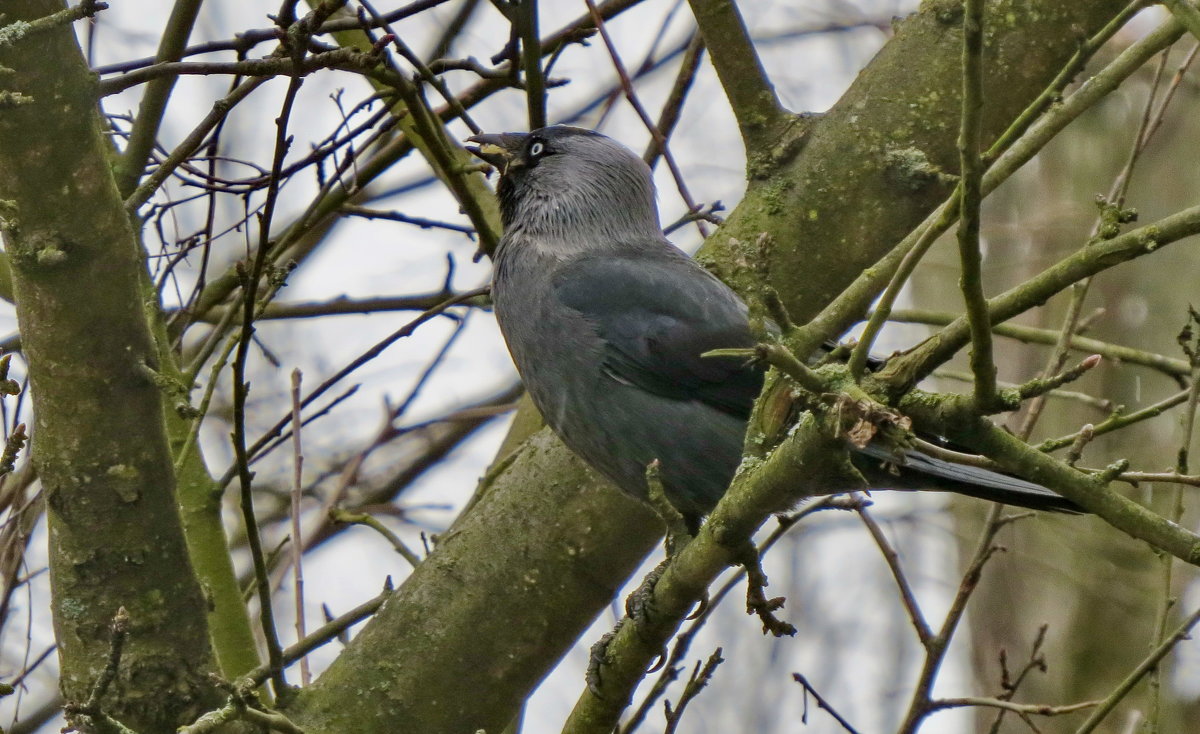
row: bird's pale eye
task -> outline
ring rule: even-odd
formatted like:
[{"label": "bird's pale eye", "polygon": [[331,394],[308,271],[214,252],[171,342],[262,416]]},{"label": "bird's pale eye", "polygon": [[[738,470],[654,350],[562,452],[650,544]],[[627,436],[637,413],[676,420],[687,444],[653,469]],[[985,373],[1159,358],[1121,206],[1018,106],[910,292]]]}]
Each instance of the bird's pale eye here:
[{"label": "bird's pale eye", "polygon": [[540,141],[536,141],[531,144],[529,151],[529,156],[534,157],[540,156],[545,150],[545,145]]}]

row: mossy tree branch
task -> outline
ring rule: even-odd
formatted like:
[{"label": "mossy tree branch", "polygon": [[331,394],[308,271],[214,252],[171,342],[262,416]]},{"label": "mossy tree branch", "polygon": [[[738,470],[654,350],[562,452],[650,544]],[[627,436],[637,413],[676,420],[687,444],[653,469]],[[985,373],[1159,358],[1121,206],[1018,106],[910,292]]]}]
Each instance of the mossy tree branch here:
[{"label": "mossy tree branch", "polygon": [[1102,518],[1111,525],[1133,537],[1141,539],[1192,565],[1200,565],[1200,537],[1107,487],[1119,472],[1107,470],[1098,474],[1084,473],[1038,450],[977,414],[971,401],[961,395],[933,395],[914,390],[900,402],[900,409],[923,430],[931,430],[965,444],[994,460],[1003,468],[1051,488]]},{"label": "mossy tree branch", "polygon": [[1193,3],[1188,0],[1163,0],[1163,5],[1169,8],[1171,12],[1188,30],[1188,31],[1200,41],[1200,12]]},{"label": "mossy tree branch", "polygon": [[779,132],[780,127],[790,117],[779,101],[759,58],[748,30],[736,3],[729,0],[690,0],[691,7],[713,65],[735,116],[748,154],[758,153],[761,144]]},{"label": "mossy tree branch", "polygon": [[[824,341],[839,336],[859,319],[880,290],[886,289],[865,331],[863,340],[867,347],[877,333],[901,288],[929,246],[957,220],[959,204],[956,193],[941,204],[871,267],[865,269],[806,325],[791,337],[799,352],[810,353]],[[982,179],[982,193],[987,195],[1009,178],[1069,124],[1114,90],[1151,58],[1174,43],[1183,34],[1183,28],[1177,21],[1170,20],[1133,44],[1079,89],[1032,124],[1017,120],[988,152],[988,159],[998,156]],[[1060,73],[1050,89],[1043,92],[1019,117],[1024,118],[1035,108],[1042,105],[1041,98],[1064,78]],[[1016,140],[1004,140],[1017,126],[1028,127],[1026,133]],[[852,355],[851,367],[866,361],[865,347]],[[1087,45],[1114,32],[1110,22]],[[1078,60],[1073,56],[1067,67],[1074,67]],[[1128,19],[1127,13],[1120,13],[1116,19]]]},{"label": "mossy tree branch", "polygon": [[970,364],[975,377],[974,390],[976,404],[983,411],[991,410],[996,403],[997,371],[993,356],[991,330],[984,291],[980,234],[983,166],[980,147],[984,94],[982,78],[983,72],[983,0],[965,0],[963,22],[963,85],[961,118],[958,146],[960,165],[960,221],[957,233],[961,268],[960,283],[971,333]]},{"label": "mossy tree branch", "polygon": [[[1200,205],[1169,216],[1153,224],[1135,229],[1108,240],[1100,241],[1067,257],[1024,283],[989,300],[988,309],[992,323],[1004,321],[1037,306],[1082,279],[1122,263],[1154,252],[1162,247],[1200,233]],[[892,362],[879,376],[899,392],[914,384],[950,358],[971,340],[971,328],[965,317],[960,317],[917,348]]]},{"label": "mossy tree branch", "polygon": [[[804,323],[874,264],[950,195],[957,172],[956,136],[961,100],[961,67],[960,2],[937,2],[897,24],[897,32],[832,109],[809,126],[804,145],[767,180],[752,180],[744,198],[701,251],[701,259],[727,282],[756,302],[764,272],[796,323]],[[989,146],[1072,58],[1076,46],[1063,39],[1087,39],[1119,13],[1126,3],[1110,0],[1086,4],[988,2],[984,13],[988,31],[984,53],[989,62],[984,75],[989,107],[981,129],[982,143]],[[773,244],[762,254],[756,244],[765,231]],[[843,315],[848,326],[861,316],[866,307]],[[762,265],[748,269],[744,263],[764,261]],[[874,293],[888,281],[885,273]]]},{"label": "mossy tree branch", "polygon": [[[597,656],[594,683],[584,690],[564,727],[563,734],[606,734],[613,730],[638,684],[690,611],[705,595],[710,584],[728,567],[737,563],[754,533],[772,513],[784,511],[805,497],[827,491],[829,477],[840,475],[855,476],[844,451],[838,451],[829,430],[810,414],[806,414],[778,447],[763,461],[746,463],[696,537],[672,558],[639,605],[645,612],[638,618],[625,617],[611,637],[592,653]],[[855,486],[857,479],[850,478],[844,486]]]},{"label": "mossy tree branch", "polygon": [[[1185,360],[1075,334],[1067,343],[1071,350],[1099,354],[1107,359],[1119,362],[1144,366],[1166,375],[1181,377],[1190,375],[1191,368]],[[1040,328],[1010,323],[996,323],[991,327],[994,334],[1024,342],[1052,346],[1057,344],[1061,334],[1058,330]],[[900,309],[892,312],[888,318],[893,322],[945,326],[952,324],[959,318],[960,314],[916,309]]]},{"label": "mossy tree branch", "polygon": [[573,643],[654,545],[662,524],[647,507],[602,484],[545,429],[527,442],[501,476],[536,494],[497,486],[487,491],[395,593],[315,684],[303,690],[287,714],[310,732],[377,731],[382,722],[395,731],[500,731],[511,721],[526,694]]},{"label": "mossy tree branch", "polygon": [[[118,676],[124,694],[101,701],[106,713],[141,731],[172,731],[221,699],[202,675],[214,669],[204,613],[205,603],[189,563],[174,494],[175,481],[162,416],[162,388],[154,378],[158,359],[141,301],[143,262],[112,173],[95,103],[94,85],[70,27],[58,27],[0,49],[0,64],[13,70],[2,78],[7,91],[28,99],[0,114],[0,199],[4,200],[4,239],[11,258],[15,298],[36,413],[33,457],[45,491],[49,525],[52,610],[59,649],[62,691],[69,700],[85,701],[109,651],[108,623],[121,605],[128,609],[131,625]],[[62,9],[55,0],[15,0],[4,5],[7,20],[32,20]]]},{"label": "mossy tree branch", "polygon": [[[608,601],[596,588],[617,589],[660,532],[660,523],[643,507],[597,484],[563,446],[543,432],[490,480],[482,498],[312,688],[301,693],[289,716],[313,733],[351,730],[364,723],[436,731],[448,727],[500,730],[507,725],[532,686]],[[703,260],[746,294],[756,293],[764,271],[797,321],[811,317],[925,217],[950,191],[945,179],[930,172],[956,170],[955,134],[961,75],[961,49],[952,2],[934,3],[901,24],[897,33],[829,114],[813,124],[805,147],[775,161],[768,179],[753,181],[744,201],[705,247]],[[1019,4],[988,3],[992,64],[988,68],[988,88],[997,90],[983,127],[983,140],[992,141],[1056,75],[1076,49],[1063,38],[1089,37],[1122,9],[1124,1],[1065,4],[1047,1]],[[480,693],[473,702],[430,696],[427,691],[468,689]],[[500,621],[513,608],[536,618],[518,631]],[[895,160],[925,160],[929,166],[899,166]],[[470,639],[469,655],[454,640]],[[360,684],[365,679],[376,683],[370,693]],[[773,246],[758,245],[764,232]]]}]

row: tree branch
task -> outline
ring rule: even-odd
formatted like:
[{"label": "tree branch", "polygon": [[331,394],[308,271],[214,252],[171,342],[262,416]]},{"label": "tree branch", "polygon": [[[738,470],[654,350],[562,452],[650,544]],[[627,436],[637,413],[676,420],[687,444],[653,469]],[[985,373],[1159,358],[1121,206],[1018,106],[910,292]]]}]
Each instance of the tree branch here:
[{"label": "tree branch", "polygon": [[[116,166],[115,175],[119,191],[125,197],[134,189],[143,172],[144,167],[155,144],[162,117],[176,80],[176,76],[164,76],[152,80],[145,90],[124,151]],[[178,0],[174,4],[161,38],[156,60],[160,63],[176,61],[180,59],[198,14],[202,0]]]},{"label": "tree branch", "polygon": [[[1133,259],[1150,254],[1163,247],[1200,232],[1200,206],[1195,206],[1148,225],[1080,250],[1022,284],[989,300],[988,305],[991,321],[1003,321],[1039,305],[1079,280]],[[970,341],[970,328],[966,318],[960,317],[940,332],[904,356],[892,361],[878,376],[900,391],[926,376]]]},{"label": "tree branch", "polygon": [[961,124],[958,142],[960,162],[960,222],[958,230],[958,240],[961,268],[960,280],[971,337],[970,365],[975,378],[974,389],[975,402],[982,412],[991,412],[997,401],[997,372],[993,357],[990,324],[983,284],[980,235],[981,183],[983,167],[980,155],[981,120],[983,101],[982,61],[983,43],[983,0],[965,0],[963,20],[963,86]]},{"label": "tree branch", "polygon": [[[900,243],[885,251],[873,267],[863,267],[842,292],[832,294],[820,312],[793,338],[798,352],[811,353],[824,341],[843,334],[866,310],[887,283],[887,290],[864,335],[864,339],[876,333],[905,280],[927,248],[957,220],[958,198],[953,192],[917,226],[903,233]],[[1061,103],[1049,110],[1000,156],[989,168],[982,181],[982,193],[986,196],[1019,169],[1069,124],[1115,89],[1155,55],[1175,42],[1184,32],[1177,22],[1168,21],[1123,51],[1117,58]],[[1101,34],[1111,33],[1111,25],[1106,25]],[[1054,84],[1060,83],[1062,74],[1054,79]],[[988,153],[998,152],[1000,148],[994,146]],[[1042,104],[1040,95],[1033,105]],[[1077,62],[1073,56],[1068,67]]]},{"label": "tree branch", "polygon": [[711,59],[738,123],[748,156],[756,154],[760,144],[776,133],[788,114],[779,101],[763,67],[736,3],[730,0],[690,0],[690,4]]},{"label": "tree branch", "polygon": [[[62,690],[69,700],[84,701],[110,647],[106,626],[118,606],[125,606],[135,623],[127,640],[121,681],[153,679],[175,695],[129,686],[119,700],[105,700],[106,712],[141,731],[172,731],[189,720],[191,706],[218,702],[219,693],[196,674],[215,669],[205,619],[205,603],[188,558],[175,498],[175,481],[163,418],[162,388],[153,378],[157,357],[140,290],[143,260],[109,167],[109,145],[101,134],[93,83],[70,27],[60,26],[39,35],[40,53],[21,43],[0,47],[0,65],[12,70],[3,77],[6,88],[31,99],[0,114],[0,199],[5,200],[4,237],[13,266],[13,285],[37,418],[34,459],[47,498],[52,606],[59,642]],[[12,0],[3,7],[8,18],[29,21],[62,9],[56,0]]]},{"label": "tree branch", "polygon": [[1095,514],[1114,527],[1133,537],[1138,538],[1192,565],[1200,565],[1200,537],[1121,495],[1106,486],[1120,473],[1107,471],[1097,475],[1085,474],[1038,450],[974,413],[972,405],[961,396],[947,395],[935,396],[919,391],[914,391],[901,400],[900,410],[922,429],[950,437],[993,459],[1006,470],[1050,488]]},{"label": "tree branch", "polygon": [[770,514],[789,507],[805,495],[820,493],[828,478],[846,470],[845,454],[830,447],[829,433],[808,413],[765,461],[738,475],[695,538],[670,559],[649,591],[649,598],[639,603],[640,615],[624,618],[613,633],[593,651],[596,668],[589,684],[578,700],[563,730],[564,734],[610,734],[636,687],[675,631],[718,574],[737,561],[746,542]]}]

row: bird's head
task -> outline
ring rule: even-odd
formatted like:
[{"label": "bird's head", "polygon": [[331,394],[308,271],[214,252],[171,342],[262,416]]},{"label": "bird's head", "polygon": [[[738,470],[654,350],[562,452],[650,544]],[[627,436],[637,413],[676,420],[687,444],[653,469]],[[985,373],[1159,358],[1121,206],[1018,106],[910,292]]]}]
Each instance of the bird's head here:
[{"label": "bird's head", "polygon": [[581,237],[588,240],[657,236],[660,230],[650,169],[632,151],[608,137],[590,130],[564,126],[552,126],[525,133],[507,133],[476,135],[467,140],[478,145],[469,149],[472,153],[496,167],[500,173],[498,192],[506,232],[576,241]]}]

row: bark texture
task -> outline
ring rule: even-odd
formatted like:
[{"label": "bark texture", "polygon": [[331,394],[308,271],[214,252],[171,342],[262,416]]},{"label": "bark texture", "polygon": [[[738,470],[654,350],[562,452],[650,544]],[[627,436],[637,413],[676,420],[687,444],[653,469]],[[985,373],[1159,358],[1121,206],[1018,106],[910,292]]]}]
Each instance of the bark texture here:
[{"label": "bark texture", "polygon": [[[94,84],[69,26],[62,25],[0,48],[5,101],[0,118],[0,196],[23,347],[28,363],[35,418],[33,455],[48,504],[53,615],[61,666],[61,690],[68,701],[84,701],[105,664],[110,646],[109,622],[121,605],[129,611],[131,626],[118,676],[103,704],[107,714],[142,732],[172,731],[218,701],[200,675],[212,668],[202,595],[189,564],[175,501],[173,470],[162,421],[162,403],[146,309],[138,284],[143,262],[111,172],[97,111]],[[4,4],[5,22],[43,18],[64,8],[54,0],[14,0]]]}]

